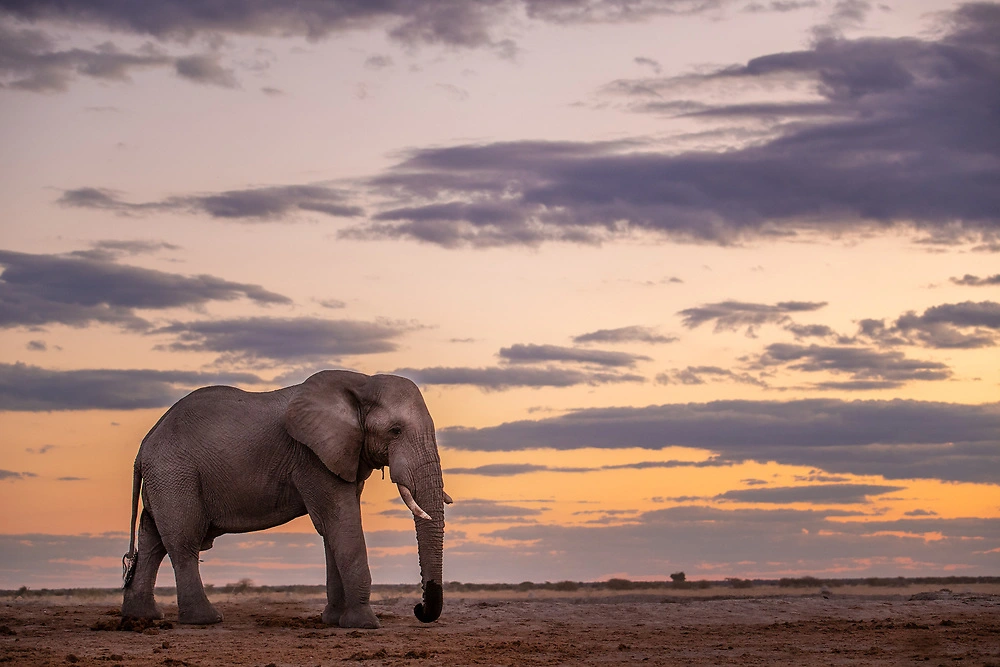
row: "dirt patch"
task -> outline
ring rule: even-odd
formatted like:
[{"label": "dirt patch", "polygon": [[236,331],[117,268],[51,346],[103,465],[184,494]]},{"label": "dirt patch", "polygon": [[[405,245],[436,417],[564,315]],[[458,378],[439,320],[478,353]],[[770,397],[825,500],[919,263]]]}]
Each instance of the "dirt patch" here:
[{"label": "dirt patch", "polygon": [[956,590],[945,595],[918,597],[912,590],[893,595],[813,594],[712,597],[701,592],[688,598],[633,591],[617,596],[545,596],[537,592],[488,598],[485,594],[447,596],[441,620],[424,625],[411,615],[415,599],[389,597],[373,604],[384,626],[372,632],[324,626],[319,616],[324,600],[302,595],[221,596],[214,601],[227,620],[215,626],[175,625],[176,606],[161,598],[167,620],[128,627],[104,601],[71,598],[8,601],[0,609],[0,663],[27,665],[173,666],[204,667],[223,664],[285,667],[289,665],[554,665],[558,664],[609,665],[635,662],[653,665],[871,665],[954,664],[1000,667],[1000,594]]},{"label": "dirt patch", "polygon": [[254,621],[258,627],[279,628],[297,628],[326,629],[330,627],[322,621],[321,615],[317,615],[308,617],[289,616],[253,616]]},{"label": "dirt patch", "polygon": [[[165,620],[136,619],[132,618],[123,618],[119,617],[115,619],[102,618],[95,621],[90,628],[93,631],[118,631],[145,632],[148,634],[157,634],[149,630],[168,630],[173,628],[173,623]],[[111,615],[107,611],[105,615]]]}]

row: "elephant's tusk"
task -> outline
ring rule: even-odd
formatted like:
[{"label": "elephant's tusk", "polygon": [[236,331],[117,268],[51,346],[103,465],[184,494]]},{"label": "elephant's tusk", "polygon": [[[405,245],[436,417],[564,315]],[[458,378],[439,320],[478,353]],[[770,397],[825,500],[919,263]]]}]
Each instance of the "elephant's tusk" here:
[{"label": "elephant's tusk", "polygon": [[450,495],[445,492],[443,492],[443,496],[445,504],[453,504],[453,500]]},{"label": "elephant's tusk", "polygon": [[431,520],[431,518],[415,501],[409,489],[401,484],[397,484],[400,495],[404,502],[411,511],[415,517]]}]

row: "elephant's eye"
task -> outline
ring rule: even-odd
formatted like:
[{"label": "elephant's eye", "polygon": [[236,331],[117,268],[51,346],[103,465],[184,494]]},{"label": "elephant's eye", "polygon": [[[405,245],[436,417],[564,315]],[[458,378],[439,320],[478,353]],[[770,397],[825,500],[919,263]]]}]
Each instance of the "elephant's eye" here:
[{"label": "elephant's eye", "polygon": [[402,431],[401,427],[397,426],[394,426],[389,429],[390,433],[394,436],[398,436],[400,435]]}]

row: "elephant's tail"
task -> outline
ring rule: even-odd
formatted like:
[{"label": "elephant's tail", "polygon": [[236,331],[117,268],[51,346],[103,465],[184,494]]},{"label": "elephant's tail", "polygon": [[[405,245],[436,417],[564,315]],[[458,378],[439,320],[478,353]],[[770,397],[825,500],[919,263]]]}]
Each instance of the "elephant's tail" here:
[{"label": "elephant's tail", "polygon": [[132,493],[132,508],[130,528],[130,540],[129,551],[123,558],[123,588],[127,588],[130,584],[135,573],[137,559],[137,555],[135,547],[136,539],[136,526],[138,514],[138,505],[142,480],[141,467],[137,459],[134,466]]}]

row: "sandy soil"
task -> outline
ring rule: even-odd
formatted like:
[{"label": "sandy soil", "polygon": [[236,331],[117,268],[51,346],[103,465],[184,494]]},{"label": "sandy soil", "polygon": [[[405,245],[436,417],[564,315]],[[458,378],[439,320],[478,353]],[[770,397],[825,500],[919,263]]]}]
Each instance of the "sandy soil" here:
[{"label": "sandy soil", "polygon": [[324,601],[320,596],[285,594],[215,595],[213,599],[226,616],[224,624],[208,627],[175,625],[176,607],[161,597],[167,619],[143,630],[118,631],[117,601],[111,596],[8,599],[0,601],[0,661],[20,665],[182,666],[233,665],[339,665],[359,663],[374,665],[603,665],[633,663],[656,665],[949,665],[1000,666],[1000,590],[967,585],[950,592],[908,589],[837,589],[826,599],[818,591],[789,593],[780,589],[673,591],[624,591],[616,595],[531,592],[446,594],[444,615],[437,623],[422,625],[411,615],[414,595],[378,595],[374,606],[384,626],[375,632],[324,627],[318,619]]}]

